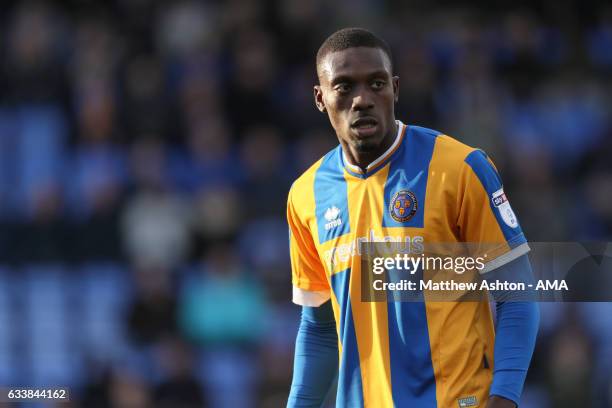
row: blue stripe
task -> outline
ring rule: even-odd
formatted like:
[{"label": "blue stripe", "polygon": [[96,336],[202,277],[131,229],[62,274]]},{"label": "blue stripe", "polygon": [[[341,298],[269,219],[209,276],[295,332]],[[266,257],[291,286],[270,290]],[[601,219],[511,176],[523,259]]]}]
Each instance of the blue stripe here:
[{"label": "blue stripe", "polygon": [[349,268],[331,276],[331,285],[338,302],[340,309],[340,321],[339,327],[340,339],[342,346],[342,353],[340,363],[338,382],[338,389],[336,401],[336,406],[341,407],[364,407],[362,379],[359,359],[359,355],[350,299],[350,284],[351,269]]},{"label": "blue stripe", "polygon": [[[347,184],[344,175],[341,156],[341,147],[339,146],[327,154],[316,172],[314,181],[315,211],[318,229],[319,243],[321,244],[327,241],[349,233],[350,226],[347,191]],[[335,208],[339,210],[337,217],[325,219],[326,214]]]},{"label": "blue stripe", "polygon": [[436,382],[432,362],[425,302],[388,302],[389,343],[391,380],[393,401],[396,407],[406,407],[437,408],[436,391]]},{"label": "blue stripe", "polygon": [[527,241],[526,240],[519,224],[516,228],[509,227],[504,221],[499,211],[494,205],[492,199],[493,193],[502,188],[502,180],[492,164],[488,161],[487,156],[482,150],[475,150],[466,157],[465,161],[472,169],[487,193],[491,210],[495,216],[498,224],[511,249]]},{"label": "blue stripe", "polygon": [[[432,156],[436,138],[439,132],[416,126],[409,126],[406,131],[406,135],[399,149],[399,153],[391,163],[385,187],[384,195],[385,203],[383,217],[383,227],[415,227],[420,228],[424,227],[424,207],[429,165]],[[402,223],[392,218],[389,207],[393,195],[400,190],[410,190],[417,198],[417,210],[413,217]]]},{"label": "blue stripe", "polygon": [[[388,300],[388,322],[391,380],[394,405],[398,407],[417,407],[422,408],[437,407],[435,378],[432,363],[426,312],[424,302]],[[385,187],[385,204],[383,218],[383,227],[424,227],[424,206],[429,168],[438,132],[428,129],[409,125],[397,158],[391,163]],[[389,208],[392,197],[400,190],[408,190],[416,196],[417,210],[412,218],[404,222],[399,222],[392,218]],[[390,276],[391,280],[398,278]]]}]

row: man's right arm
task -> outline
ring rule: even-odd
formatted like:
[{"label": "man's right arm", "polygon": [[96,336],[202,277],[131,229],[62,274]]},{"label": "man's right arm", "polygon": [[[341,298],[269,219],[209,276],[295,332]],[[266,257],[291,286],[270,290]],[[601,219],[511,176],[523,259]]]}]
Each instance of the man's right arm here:
[{"label": "man's right arm", "polygon": [[[306,172],[292,187],[288,197],[287,218],[290,232],[289,241],[293,285],[292,302],[302,306],[302,315],[296,341],[293,379],[287,406],[288,408],[319,407],[323,404],[338,372],[338,341],[335,320],[331,303],[331,290],[325,269],[321,261],[311,230],[315,225],[312,221],[315,209],[313,192],[314,172]],[[293,197],[299,197],[296,202]]]},{"label": "man's right arm", "polygon": [[338,371],[338,341],[335,321],[330,299],[318,307],[303,306],[301,319],[296,340],[293,377],[287,408],[319,408],[323,403],[334,381]]}]

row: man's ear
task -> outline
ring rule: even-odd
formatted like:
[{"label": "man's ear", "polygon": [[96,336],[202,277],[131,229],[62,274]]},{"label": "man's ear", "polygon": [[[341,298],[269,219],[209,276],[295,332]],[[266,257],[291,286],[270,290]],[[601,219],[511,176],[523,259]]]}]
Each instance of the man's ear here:
[{"label": "man's ear", "polygon": [[323,99],[323,95],[322,90],[320,85],[315,85],[313,89],[314,93],[314,98],[315,104],[317,108],[320,112],[326,112],[326,108]]},{"label": "man's ear", "polygon": [[397,76],[393,76],[392,79],[393,88],[394,96],[394,102],[397,103],[399,99],[399,77]]}]

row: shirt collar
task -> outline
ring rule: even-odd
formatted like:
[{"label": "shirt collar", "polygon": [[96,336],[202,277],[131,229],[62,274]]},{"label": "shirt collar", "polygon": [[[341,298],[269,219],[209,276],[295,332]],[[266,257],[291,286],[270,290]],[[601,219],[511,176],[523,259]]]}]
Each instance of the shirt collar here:
[{"label": "shirt collar", "polygon": [[[400,120],[396,120],[398,127],[396,138],[392,144],[383,154],[373,161],[366,167],[365,171],[367,173],[376,168],[379,164],[383,162],[390,156],[395,152],[403,139],[404,132],[405,126]],[[343,149],[342,150],[342,154],[345,165],[349,170],[355,173],[362,174],[365,172],[359,167],[350,163]]]}]

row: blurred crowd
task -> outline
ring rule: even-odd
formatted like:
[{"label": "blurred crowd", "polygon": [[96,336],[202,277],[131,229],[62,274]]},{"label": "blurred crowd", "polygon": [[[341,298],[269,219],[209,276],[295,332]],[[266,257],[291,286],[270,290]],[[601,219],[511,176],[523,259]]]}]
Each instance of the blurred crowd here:
[{"label": "blurred crowd", "polygon": [[[285,213],[286,195],[293,179],[338,142],[325,117],[314,108],[311,86],[316,83],[314,56],[319,45],[332,31],[345,26],[368,26],[391,44],[401,87],[396,116],[404,122],[434,128],[488,152],[497,165],[529,241],[607,241],[612,235],[612,9],[603,2],[520,2],[508,9],[484,2],[361,1],[195,1],[115,0],[106,2],[67,0],[63,1],[4,1],[0,16],[0,327],[0,385],[70,385],[74,407],[282,407],[288,392],[299,309],[292,304]],[[605,304],[542,304],[542,327],[522,407],[612,407],[612,306]]]}]

